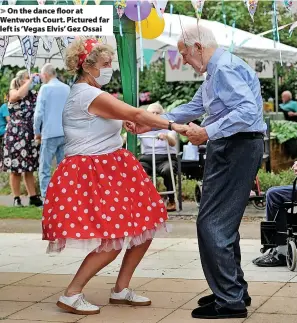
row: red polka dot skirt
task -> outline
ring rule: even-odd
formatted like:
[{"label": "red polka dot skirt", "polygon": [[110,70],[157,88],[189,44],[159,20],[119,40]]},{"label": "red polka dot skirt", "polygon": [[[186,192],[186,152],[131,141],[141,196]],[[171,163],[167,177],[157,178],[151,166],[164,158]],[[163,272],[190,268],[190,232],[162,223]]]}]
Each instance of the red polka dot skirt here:
[{"label": "red polka dot skirt", "polygon": [[124,247],[130,248],[153,238],[156,232],[161,229],[167,230],[165,222],[167,218],[166,208],[156,189],[139,162],[131,153],[123,148],[113,153],[94,156],[73,156],[65,158],[60,164],[54,174],[49,185],[44,203],[42,224],[43,232],[43,240],[49,240],[48,252],[61,252],[65,247],[82,248],[89,250],[104,251],[118,250]]}]

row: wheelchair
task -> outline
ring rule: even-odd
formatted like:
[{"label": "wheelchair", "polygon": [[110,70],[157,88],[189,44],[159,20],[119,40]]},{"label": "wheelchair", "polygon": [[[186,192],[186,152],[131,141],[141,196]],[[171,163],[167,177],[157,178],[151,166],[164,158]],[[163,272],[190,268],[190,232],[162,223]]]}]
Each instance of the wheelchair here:
[{"label": "wheelchair", "polygon": [[[293,182],[292,198],[290,202],[286,202],[280,207],[273,221],[269,221],[261,222],[261,241],[262,247],[260,250],[261,253],[265,253],[266,251],[272,248],[276,248],[278,246],[287,244],[287,253],[286,258],[287,266],[290,271],[295,271],[297,264],[297,252],[296,248],[297,238],[297,203],[296,188],[297,178]],[[281,224],[280,217],[285,217],[286,221],[283,221],[287,224]]]},{"label": "wheelchair", "polygon": [[259,210],[264,210],[266,207],[266,193],[261,190],[261,188],[258,176],[255,177],[253,189],[254,194],[249,196],[249,202],[251,202],[254,207]]},{"label": "wheelchair", "polygon": [[[199,148],[199,159],[198,170],[197,174],[195,178],[197,181],[197,183],[195,187],[194,198],[197,205],[198,206],[199,206],[201,198],[202,190],[202,186],[203,182],[202,181],[205,164],[206,156],[206,145],[200,145]],[[250,195],[249,200],[249,201],[256,209],[260,210],[264,210],[266,207],[266,193],[261,191],[261,189],[259,179],[257,175],[254,181],[253,189],[254,195]]]}]

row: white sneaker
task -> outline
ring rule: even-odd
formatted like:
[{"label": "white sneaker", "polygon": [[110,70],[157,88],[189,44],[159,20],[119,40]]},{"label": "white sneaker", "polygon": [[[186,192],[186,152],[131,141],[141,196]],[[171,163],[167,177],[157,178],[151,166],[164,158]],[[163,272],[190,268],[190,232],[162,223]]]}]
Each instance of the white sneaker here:
[{"label": "white sneaker", "polygon": [[65,296],[60,296],[58,303],[57,301],[57,306],[62,309],[68,312],[75,314],[82,315],[86,315],[99,314],[101,309],[97,306],[90,303],[85,299],[84,294],[77,294],[69,297]]},{"label": "white sneaker", "polygon": [[114,289],[111,290],[110,303],[111,304],[123,304],[137,306],[147,306],[151,305],[151,300],[148,298],[143,296],[137,295],[136,295],[134,291],[127,288],[126,288],[121,291],[122,292],[116,293],[115,294]]}]

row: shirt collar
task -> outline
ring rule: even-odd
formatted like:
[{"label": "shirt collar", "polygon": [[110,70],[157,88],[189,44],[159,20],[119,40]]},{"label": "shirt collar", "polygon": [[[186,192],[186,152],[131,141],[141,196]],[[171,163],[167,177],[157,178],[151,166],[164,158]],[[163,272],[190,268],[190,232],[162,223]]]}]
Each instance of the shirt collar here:
[{"label": "shirt collar", "polygon": [[207,65],[207,73],[209,76],[212,75],[213,72],[216,66],[218,61],[221,56],[225,51],[223,48],[217,48],[216,50],[210,59]]},{"label": "shirt collar", "polygon": [[57,80],[57,78],[55,77],[51,79],[48,83],[48,84],[55,83]]}]

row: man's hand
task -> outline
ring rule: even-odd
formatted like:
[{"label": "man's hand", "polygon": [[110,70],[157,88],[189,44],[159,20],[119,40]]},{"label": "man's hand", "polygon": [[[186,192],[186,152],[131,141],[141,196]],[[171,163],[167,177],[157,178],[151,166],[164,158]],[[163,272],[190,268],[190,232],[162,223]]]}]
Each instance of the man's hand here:
[{"label": "man's hand", "polygon": [[184,136],[186,136],[187,131],[191,128],[187,125],[182,125],[174,123],[172,125],[172,130],[173,130],[180,134]]},{"label": "man's hand", "polygon": [[197,124],[191,123],[189,125],[189,129],[186,133],[186,135],[189,139],[190,142],[195,145],[200,145],[204,143],[209,139],[206,131],[205,128],[195,125]]},{"label": "man's hand", "polygon": [[297,113],[295,112],[290,111],[289,113],[288,111],[288,116],[292,117],[297,116]]},{"label": "man's hand", "polygon": [[41,135],[35,135],[34,139],[35,139],[36,144],[39,145],[41,144]]}]

